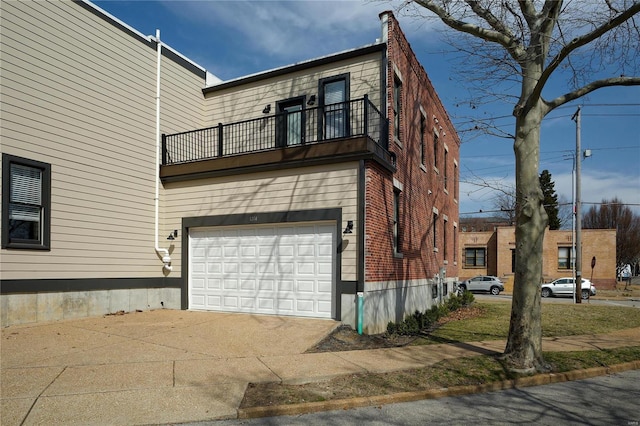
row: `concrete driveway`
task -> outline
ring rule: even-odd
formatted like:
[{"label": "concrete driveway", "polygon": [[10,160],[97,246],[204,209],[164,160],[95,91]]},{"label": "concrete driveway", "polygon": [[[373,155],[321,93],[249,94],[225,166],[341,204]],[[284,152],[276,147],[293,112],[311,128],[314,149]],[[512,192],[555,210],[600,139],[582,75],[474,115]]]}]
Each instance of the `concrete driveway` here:
[{"label": "concrete driveway", "polygon": [[302,353],[326,336],[339,323],[330,320],[170,310],[158,310],[37,324],[19,325],[2,329],[0,352],[1,380],[1,421],[3,425],[36,424],[136,424],[181,422],[210,418],[234,417],[248,381],[278,381],[277,373],[260,360],[265,357],[287,364],[291,357]]}]

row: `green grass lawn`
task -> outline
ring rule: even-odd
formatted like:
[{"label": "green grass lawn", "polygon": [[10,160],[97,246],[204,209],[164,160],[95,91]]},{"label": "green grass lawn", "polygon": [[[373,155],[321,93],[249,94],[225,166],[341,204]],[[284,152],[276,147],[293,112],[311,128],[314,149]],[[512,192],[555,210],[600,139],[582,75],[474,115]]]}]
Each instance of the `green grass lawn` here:
[{"label": "green grass lawn", "polygon": [[[599,334],[627,328],[640,327],[640,309],[636,308],[581,304],[550,304],[542,304],[542,331],[544,337],[589,334]],[[498,340],[507,338],[509,327],[511,303],[505,302],[476,302],[472,305],[481,309],[482,314],[472,318],[448,322],[431,333],[431,336],[419,339],[415,344],[422,344],[445,343],[451,341],[466,342],[486,340]]]}]

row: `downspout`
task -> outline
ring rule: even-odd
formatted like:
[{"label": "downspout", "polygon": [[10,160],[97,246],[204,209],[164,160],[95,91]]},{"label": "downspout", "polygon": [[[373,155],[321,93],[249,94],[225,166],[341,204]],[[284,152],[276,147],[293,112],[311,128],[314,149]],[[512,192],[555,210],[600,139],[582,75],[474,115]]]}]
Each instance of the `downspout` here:
[{"label": "downspout", "polygon": [[160,181],[159,177],[160,167],[160,143],[161,139],[160,128],[160,100],[161,78],[161,51],[160,30],[156,28],[156,34],[155,39],[157,46],[157,58],[156,81],[156,116],[155,149],[156,153],[155,164],[155,196],[154,200],[155,206],[155,234],[154,245],[156,253],[162,257],[163,269],[168,272],[172,272],[171,259],[168,249],[160,248],[158,240],[159,230],[159,189]]}]

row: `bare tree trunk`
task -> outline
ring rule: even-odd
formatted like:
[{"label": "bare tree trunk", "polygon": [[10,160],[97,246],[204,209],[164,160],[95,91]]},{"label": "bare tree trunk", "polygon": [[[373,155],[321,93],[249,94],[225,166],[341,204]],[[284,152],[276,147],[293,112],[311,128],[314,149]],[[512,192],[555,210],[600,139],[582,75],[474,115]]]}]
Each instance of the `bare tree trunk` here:
[{"label": "bare tree trunk", "polygon": [[542,266],[543,238],[548,219],[543,203],[543,195],[538,178],[540,126],[543,116],[543,105],[539,102],[517,117],[517,133],[514,147],[516,162],[516,231],[515,276],[509,335],[504,356],[511,370],[528,373],[547,370],[542,355],[541,302],[540,284],[542,280]]}]

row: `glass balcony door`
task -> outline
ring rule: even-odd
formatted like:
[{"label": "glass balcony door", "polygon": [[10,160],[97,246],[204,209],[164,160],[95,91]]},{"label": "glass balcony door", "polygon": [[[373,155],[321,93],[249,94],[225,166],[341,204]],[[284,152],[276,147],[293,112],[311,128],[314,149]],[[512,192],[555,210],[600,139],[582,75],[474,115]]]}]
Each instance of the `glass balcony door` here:
[{"label": "glass balcony door", "polygon": [[276,121],[276,136],[277,146],[280,147],[299,145],[304,142],[304,118],[303,114],[304,104],[303,99],[298,99],[294,100],[284,101],[278,103],[278,115]]}]

